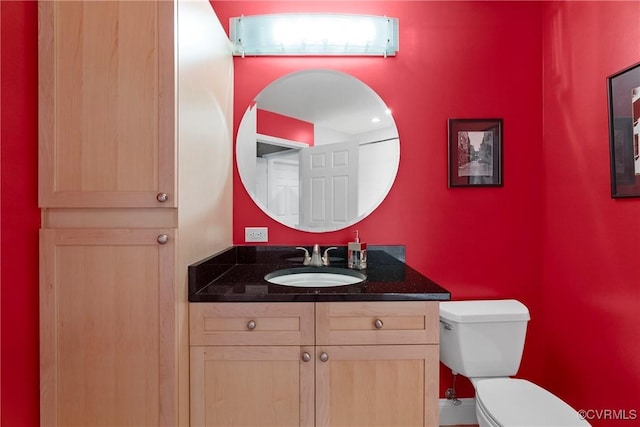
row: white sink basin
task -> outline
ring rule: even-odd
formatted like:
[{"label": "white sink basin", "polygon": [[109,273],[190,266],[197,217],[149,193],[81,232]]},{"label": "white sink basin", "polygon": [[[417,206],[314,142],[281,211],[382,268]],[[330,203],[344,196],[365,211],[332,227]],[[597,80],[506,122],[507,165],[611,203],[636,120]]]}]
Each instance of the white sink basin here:
[{"label": "white sink basin", "polygon": [[285,286],[300,287],[330,287],[350,285],[360,283],[366,279],[366,275],[357,271],[338,268],[324,267],[302,267],[300,268],[295,268],[279,270],[273,272],[265,275],[264,279],[271,283]]}]

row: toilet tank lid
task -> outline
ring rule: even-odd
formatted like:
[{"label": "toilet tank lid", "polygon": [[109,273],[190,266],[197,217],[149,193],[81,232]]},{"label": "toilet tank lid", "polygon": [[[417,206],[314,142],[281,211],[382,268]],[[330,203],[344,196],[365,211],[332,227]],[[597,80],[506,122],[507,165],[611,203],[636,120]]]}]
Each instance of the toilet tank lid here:
[{"label": "toilet tank lid", "polygon": [[457,301],[446,301],[440,303],[440,318],[451,322],[464,323],[498,322],[511,321],[526,321],[530,320],[529,312],[526,306],[517,300],[511,299],[507,300],[479,300]]}]

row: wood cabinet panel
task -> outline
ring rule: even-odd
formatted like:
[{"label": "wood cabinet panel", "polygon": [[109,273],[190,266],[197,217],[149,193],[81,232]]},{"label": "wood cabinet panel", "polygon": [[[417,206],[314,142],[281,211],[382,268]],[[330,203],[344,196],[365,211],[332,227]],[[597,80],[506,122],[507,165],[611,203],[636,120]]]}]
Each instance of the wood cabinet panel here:
[{"label": "wood cabinet panel", "polygon": [[[40,207],[176,207],[175,183],[173,67],[166,66],[173,63],[173,2],[128,2],[124,1],[68,2],[39,2],[39,156],[40,168],[39,189]],[[161,204],[155,197],[162,192],[167,193],[170,199]]]},{"label": "wood cabinet panel", "polygon": [[[42,426],[101,425],[172,426],[176,424],[175,399],[175,328],[170,319],[174,319],[175,301],[173,283],[174,231],[169,229],[134,230],[130,229],[50,229],[40,231],[41,262],[40,305],[41,414]],[[159,234],[166,234],[170,239],[163,246],[156,241]]]},{"label": "wood cabinet panel", "polygon": [[308,361],[301,360],[301,354],[306,351],[313,355],[313,348],[289,346],[236,346],[232,347],[218,346],[191,346],[191,369],[198,374],[192,376],[191,389],[192,399],[191,426],[224,427],[249,426],[253,427],[298,426],[312,427],[314,423],[313,417],[314,399],[314,361],[312,356]]},{"label": "wood cabinet panel", "polygon": [[[353,426],[381,427],[410,426],[438,426],[438,374],[439,352],[437,345],[377,345],[375,346],[320,346],[316,348],[316,427]],[[327,358],[325,363],[321,358],[323,353]]]}]

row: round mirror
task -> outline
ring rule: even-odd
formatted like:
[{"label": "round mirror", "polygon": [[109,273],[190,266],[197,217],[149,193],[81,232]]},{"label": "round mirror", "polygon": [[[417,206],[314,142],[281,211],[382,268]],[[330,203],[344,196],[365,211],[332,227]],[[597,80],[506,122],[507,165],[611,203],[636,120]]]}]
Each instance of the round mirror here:
[{"label": "round mirror", "polygon": [[376,209],[387,195],[395,179],[399,164],[400,150],[398,132],[390,111],[380,97],[368,86],[353,76],[333,70],[306,70],[289,74],[271,83],[258,94],[243,116],[238,129],[236,145],[236,162],[242,182],[255,203],[268,215],[282,224],[298,230],[314,232],[335,231],[352,225],[364,218]]}]

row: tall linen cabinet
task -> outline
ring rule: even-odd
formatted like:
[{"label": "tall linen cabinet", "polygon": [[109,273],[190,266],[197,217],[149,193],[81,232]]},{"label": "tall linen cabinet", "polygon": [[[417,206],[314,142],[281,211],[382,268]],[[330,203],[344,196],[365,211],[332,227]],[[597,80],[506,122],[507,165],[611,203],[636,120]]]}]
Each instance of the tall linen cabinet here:
[{"label": "tall linen cabinet", "polygon": [[40,235],[40,362],[41,424],[48,426],[92,425],[125,426],[187,426],[189,422],[189,374],[187,265],[231,245],[232,197],[231,193],[233,65],[229,41],[207,0],[169,1],[40,1],[39,7],[39,204],[43,212]]}]

